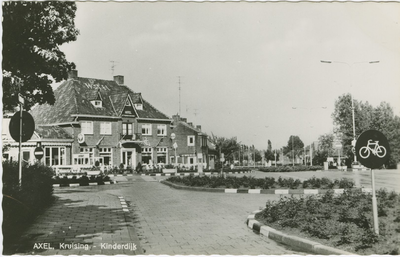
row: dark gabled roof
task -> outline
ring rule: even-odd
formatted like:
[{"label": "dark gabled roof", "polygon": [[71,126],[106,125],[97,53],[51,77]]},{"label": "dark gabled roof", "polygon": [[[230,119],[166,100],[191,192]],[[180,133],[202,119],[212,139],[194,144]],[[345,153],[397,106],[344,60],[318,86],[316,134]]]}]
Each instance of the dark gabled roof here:
[{"label": "dark gabled roof", "polygon": [[[133,104],[139,103],[143,103],[143,110],[136,110],[139,118],[164,119],[170,118],[155,108],[149,103],[143,100],[140,93],[134,93],[131,89],[124,85],[120,85],[111,80],[104,80],[78,77],[78,78],[69,79],[61,84],[54,92],[55,98],[55,104],[51,106],[47,104],[38,106],[32,109],[31,113],[35,120],[35,124],[52,124],[68,122],[72,122],[75,118],[70,115],[77,114],[94,115],[114,117],[120,117],[129,95]],[[90,101],[98,100],[102,98],[102,107],[95,107]]]},{"label": "dark gabled roof", "polygon": [[147,101],[143,100],[143,109],[141,110],[136,109],[136,111],[138,114],[139,118],[143,118],[160,119],[169,119],[169,117],[159,111]]},{"label": "dark gabled roof", "polygon": [[38,126],[35,130],[36,133],[38,134],[40,138],[47,139],[72,139],[72,136],[64,130],[64,129],[57,126]]}]

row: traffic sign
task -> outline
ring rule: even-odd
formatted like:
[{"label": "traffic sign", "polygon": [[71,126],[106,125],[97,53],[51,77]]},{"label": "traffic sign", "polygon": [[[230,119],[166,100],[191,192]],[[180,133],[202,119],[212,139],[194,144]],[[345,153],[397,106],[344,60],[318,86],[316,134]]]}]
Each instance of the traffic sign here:
[{"label": "traffic sign", "polygon": [[[29,140],[32,136],[34,132],[35,127],[35,123],[33,118],[30,113],[26,111],[22,111],[22,142],[25,142]],[[10,121],[9,127],[9,131],[11,136],[15,141],[19,142],[20,140],[20,110],[13,115],[13,116]]]},{"label": "traffic sign", "polygon": [[384,134],[379,131],[375,130],[369,130],[362,133],[358,138],[355,147],[355,151],[358,159],[363,166],[373,169],[379,168],[388,161],[390,152],[390,147],[387,139]]},{"label": "traffic sign", "polygon": [[34,151],[34,155],[36,159],[41,160],[44,155],[44,153],[43,148],[39,147],[36,147]]},{"label": "traffic sign", "polygon": [[176,142],[173,144],[173,148],[176,149],[178,146]]}]

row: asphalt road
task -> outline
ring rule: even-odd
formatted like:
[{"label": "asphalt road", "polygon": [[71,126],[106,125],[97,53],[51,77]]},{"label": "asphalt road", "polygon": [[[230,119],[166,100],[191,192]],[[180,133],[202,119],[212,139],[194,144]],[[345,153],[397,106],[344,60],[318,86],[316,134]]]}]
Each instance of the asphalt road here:
[{"label": "asphalt road", "polygon": [[126,182],[121,182],[118,189],[108,190],[110,194],[123,196],[126,200],[133,216],[135,229],[140,240],[140,244],[145,254],[190,255],[291,255],[304,255],[305,253],[291,249],[287,246],[279,244],[266,237],[256,234],[246,226],[246,218],[252,212],[264,206],[266,201],[279,199],[279,195],[229,194],[205,192],[198,192],[174,189],[158,182],[159,177],[144,177],[134,176]]}]

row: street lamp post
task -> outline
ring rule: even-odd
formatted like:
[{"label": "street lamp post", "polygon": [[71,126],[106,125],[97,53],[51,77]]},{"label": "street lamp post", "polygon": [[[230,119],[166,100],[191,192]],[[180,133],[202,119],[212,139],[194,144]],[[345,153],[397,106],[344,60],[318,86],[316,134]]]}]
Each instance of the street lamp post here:
[{"label": "street lamp post", "polygon": [[[350,74],[352,74],[352,66],[356,64],[360,64],[364,63],[369,64],[375,64],[381,62],[379,61],[374,61],[360,62],[356,62],[350,63],[338,61],[322,60],[321,59],[321,63],[330,64],[335,63],[344,64],[348,65],[350,70]],[[355,119],[354,102],[353,93],[351,93],[351,100],[352,108],[351,106],[352,112],[353,138],[352,144],[354,148],[355,146],[356,139],[355,126]],[[355,153],[354,156],[354,162],[357,162],[357,158]],[[350,87],[352,87],[352,76],[350,76],[351,78],[350,77],[351,82],[350,83]]]},{"label": "street lamp post", "polygon": [[292,134],[292,165],[294,168],[294,148],[293,137],[294,137]]}]

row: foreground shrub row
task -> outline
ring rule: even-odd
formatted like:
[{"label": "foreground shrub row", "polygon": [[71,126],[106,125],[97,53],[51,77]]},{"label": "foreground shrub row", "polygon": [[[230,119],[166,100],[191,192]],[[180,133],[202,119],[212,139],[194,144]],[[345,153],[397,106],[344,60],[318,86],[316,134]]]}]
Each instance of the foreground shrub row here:
[{"label": "foreground shrub row", "polygon": [[317,196],[314,195],[297,197],[281,197],[279,201],[268,201],[264,210],[256,215],[256,219],[263,223],[276,229],[283,230],[288,229],[292,234],[297,232],[301,236],[312,237],[320,239],[325,244],[341,248],[350,252],[357,252],[361,254],[387,254],[398,255],[400,243],[400,196],[393,192],[389,193],[383,189],[377,192],[378,205],[379,227],[380,235],[376,235],[373,230],[372,201],[371,195],[351,190],[345,190],[344,194],[337,196],[330,191],[323,195]]},{"label": "foreground shrub row", "polygon": [[[224,167],[223,170],[224,173],[233,172],[247,172],[251,171],[251,169],[247,167],[240,168],[236,168],[232,169],[228,167]],[[181,167],[177,167],[177,172],[180,173],[197,173],[199,169],[192,167],[190,169],[186,169]],[[144,174],[151,174],[158,173],[162,173],[162,168],[158,169],[154,169],[150,171],[144,171]],[[203,169],[203,172],[208,172],[217,173],[221,172],[221,169]]]},{"label": "foreground shrub row", "polygon": [[89,177],[85,175],[78,178],[74,175],[71,179],[66,176],[61,177],[57,176],[53,179],[53,184],[60,184],[60,186],[65,186],[71,184],[78,184],[81,186],[88,186],[90,182],[91,183],[97,182],[97,183],[101,185],[105,182],[110,181],[109,177],[105,175],[96,175],[98,176],[93,175]]},{"label": "foreground shrub row", "polygon": [[3,225],[4,251],[6,252],[10,245],[16,241],[20,234],[26,227],[30,225],[34,218],[53,202],[53,191],[52,180],[53,170],[49,167],[37,164],[30,166],[23,166],[22,173],[22,186],[19,185],[18,170],[18,163],[16,162],[5,161],[2,163],[3,167],[3,200],[2,204],[3,212]]},{"label": "foreground shrub row", "polygon": [[284,166],[270,167],[266,167],[258,168],[259,171],[266,172],[293,172],[308,171],[312,171],[323,170],[323,167],[321,166],[317,166],[299,165],[291,166],[287,165]]},{"label": "foreground shrub row", "polygon": [[298,179],[288,178],[284,179],[280,177],[277,179],[268,177],[264,178],[256,178],[249,176],[238,177],[230,176],[226,177],[218,176],[213,177],[203,176],[193,176],[191,175],[186,177],[171,177],[167,179],[167,181],[194,187],[203,187],[216,188],[220,187],[227,188],[235,188],[264,189],[282,188],[295,189],[304,188],[315,189],[313,188],[323,189],[344,188],[346,189],[354,187],[354,182],[345,178],[338,180],[331,181],[329,178],[312,178],[302,182]]}]

